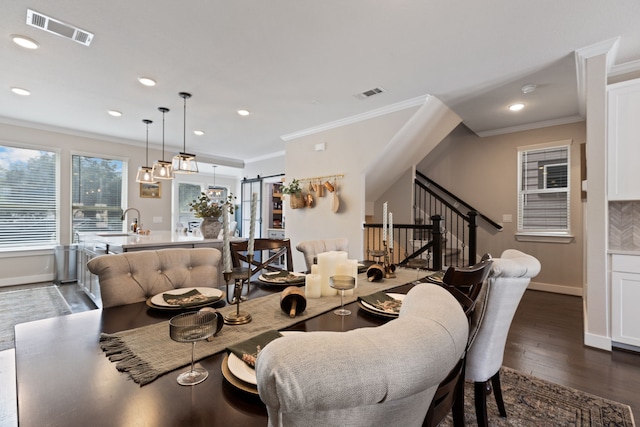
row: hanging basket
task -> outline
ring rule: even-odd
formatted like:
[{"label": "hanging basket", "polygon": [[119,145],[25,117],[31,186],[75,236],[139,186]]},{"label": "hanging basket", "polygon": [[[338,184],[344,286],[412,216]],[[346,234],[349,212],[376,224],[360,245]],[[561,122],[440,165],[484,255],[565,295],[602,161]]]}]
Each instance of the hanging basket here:
[{"label": "hanging basket", "polygon": [[304,208],[305,206],[305,197],[304,199],[302,192],[298,193],[290,194],[290,207],[293,209]]}]

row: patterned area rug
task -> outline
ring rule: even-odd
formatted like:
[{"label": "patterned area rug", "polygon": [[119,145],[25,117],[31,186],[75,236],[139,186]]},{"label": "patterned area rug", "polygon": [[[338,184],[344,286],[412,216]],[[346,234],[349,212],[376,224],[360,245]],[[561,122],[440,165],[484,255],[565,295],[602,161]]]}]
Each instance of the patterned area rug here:
[{"label": "patterned area rug", "polygon": [[[501,371],[501,383],[507,415],[506,419],[500,417],[493,394],[488,396],[487,403],[489,418],[489,425],[498,427],[507,426],[529,427],[534,426],[568,426],[583,427],[618,426],[631,427],[635,425],[630,406],[605,399],[524,374],[504,366]],[[475,414],[473,383],[465,383],[465,424],[469,426],[477,425]],[[443,427],[453,426],[450,414],[439,426]]]},{"label": "patterned area rug", "polygon": [[69,314],[72,313],[68,305],[60,293],[56,286],[45,286],[47,287],[30,288],[11,291],[6,291],[0,292],[0,351],[15,347],[14,338],[14,327],[16,324]]}]

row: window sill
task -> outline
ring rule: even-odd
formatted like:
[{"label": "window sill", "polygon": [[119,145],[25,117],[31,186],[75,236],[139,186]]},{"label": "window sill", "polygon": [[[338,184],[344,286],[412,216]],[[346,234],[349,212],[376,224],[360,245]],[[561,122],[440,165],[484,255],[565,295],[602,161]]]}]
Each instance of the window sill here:
[{"label": "window sill", "polygon": [[574,236],[570,234],[558,233],[525,233],[516,233],[515,237],[517,241],[533,242],[546,243],[562,243],[567,244],[573,242]]},{"label": "window sill", "polygon": [[22,247],[4,248],[0,248],[0,258],[15,258],[28,256],[32,256],[53,255],[55,247],[55,245],[42,245],[44,246]]}]

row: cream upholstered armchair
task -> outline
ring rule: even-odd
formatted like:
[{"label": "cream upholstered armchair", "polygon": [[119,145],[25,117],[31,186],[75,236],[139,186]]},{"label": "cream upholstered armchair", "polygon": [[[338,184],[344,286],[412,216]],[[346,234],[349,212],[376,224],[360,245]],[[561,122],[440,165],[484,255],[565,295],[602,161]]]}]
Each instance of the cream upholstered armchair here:
[{"label": "cream upholstered armchair", "polygon": [[332,251],[348,251],[348,238],[335,238],[333,239],[309,240],[299,242],[296,246],[297,250],[303,253],[305,260],[307,273],[311,271],[311,267],[315,262],[316,254]]},{"label": "cream upholstered armchair", "polygon": [[98,275],[102,301],[104,308],[144,301],[151,296],[176,288],[193,287],[218,287],[218,271],[222,253],[217,248],[198,248],[188,249],[171,249],[152,250],[129,252],[118,254],[102,255],[92,259],[87,264],[89,272]]},{"label": "cream upholstered armchair", "polygon": [[486,287],[486,297],[483,317],[478,327],[476,335],[468,351],[466,358],[465,379],[475,383],[475,403],[478,426],[488,426],[488,419],[486,409],[486,397],[489,390],[490,380],[501,417],[507,417],[502,397],[499,374],[502,363],[508,332],[513,318],[520,301],[531,279],[539,273],[541,266],[538,260],[534,257],[514,249],[508,249],[503,252],[500,258],[494,258],[493,263]]},{"label": "cream upholstered armchair", "polygon": [[363,328],[345,332],[311,332],[288,335],[271,342],[259,353],[256,364],[257,384],[259,395],[267,407],[270,426],[381,426],[400,425],[404,427],[421,426],[438,385],[459,360],[466,346],[468,334],[468,322],[460,305],[452,295],[441,287],[431,284],[420,284],[411,289],[404,300],[399,317],[379,327]]}]

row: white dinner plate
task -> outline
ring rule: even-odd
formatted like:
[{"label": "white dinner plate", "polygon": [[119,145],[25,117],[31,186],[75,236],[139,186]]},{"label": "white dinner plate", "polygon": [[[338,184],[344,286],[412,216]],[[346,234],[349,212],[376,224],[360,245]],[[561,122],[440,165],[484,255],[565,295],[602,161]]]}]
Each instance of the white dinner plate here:
[{"label": "white dinner plate", "polygon": [[161,307],[176,307],[176,305],[169,304],[164,300],[163,295],[165,294],[174,295],[178,295],[186,293],[191,291],[196,290],[206,297],[211,298],[216,298],[220,299],[223,295],[222,291],[216,288],[206,287],[196,287],[194,288],[180,288],[167,291],[156,295],[151,298],[151,303],[156,306]]},{"label": "white dinner plate", "polygon": [[[398,316],[398,313],[395,313],[382,310],[362,300],[358,300],[362,307],[374,314],[379,314],[387,316],[396,317]],[[405,294],[387,293],[387,295],[397,300],[403,301]]]},{"label": "white dinner plate", "polygon": [[[245,382],[253,385],[257,385],[257,382],[255,370],[248,365],[233,353],[228,353],[228,367],[230,372],[237,378]],[[299,331],[280,331],[280,334],[284,336],[291,334],[301,332]]]}]

